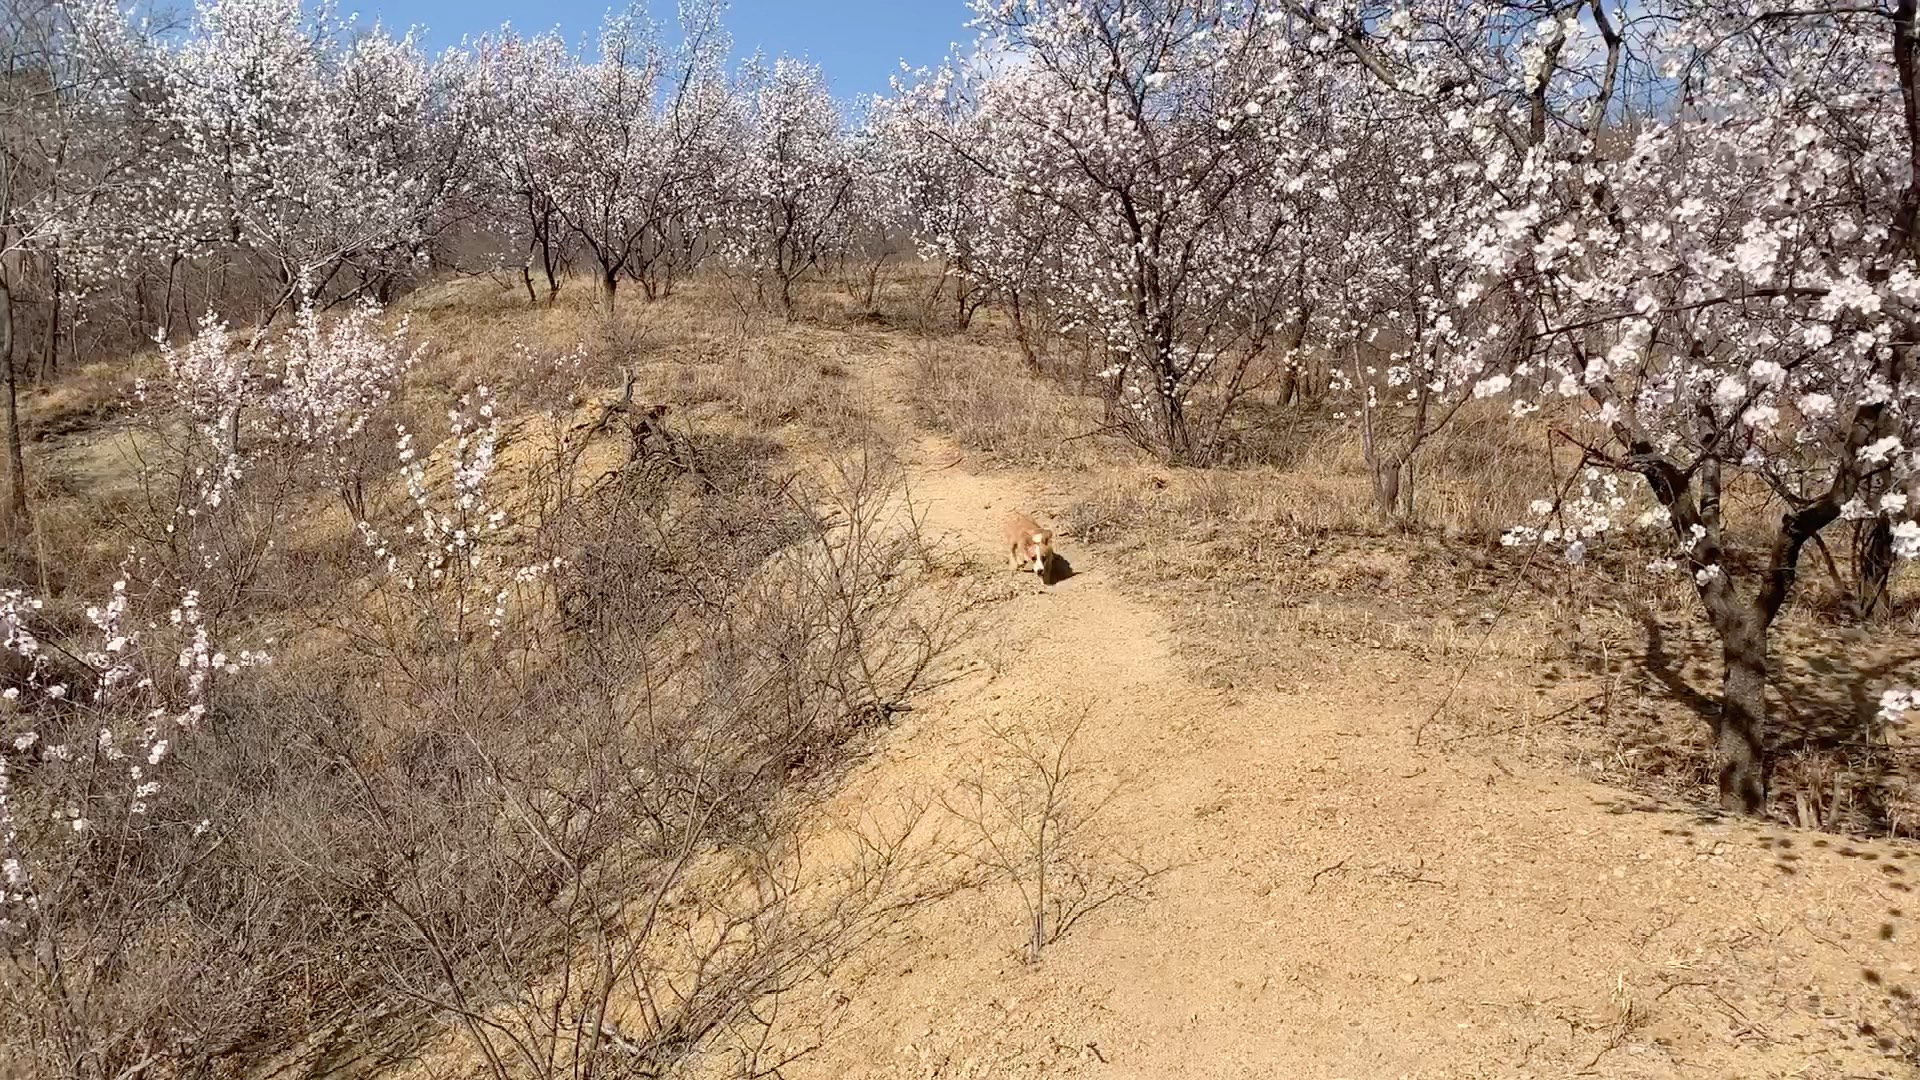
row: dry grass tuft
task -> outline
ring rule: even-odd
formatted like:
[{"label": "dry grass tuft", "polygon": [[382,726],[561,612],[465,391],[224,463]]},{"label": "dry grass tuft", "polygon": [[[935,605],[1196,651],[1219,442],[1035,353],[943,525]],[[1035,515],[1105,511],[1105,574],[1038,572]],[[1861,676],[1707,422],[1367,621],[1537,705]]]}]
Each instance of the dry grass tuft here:
[{"label": "dry grass tuft", "polygon": [[815,428],[832,437],[854,440],[866,431],[870,418],[849,388],[850,366],[860,361],[850,354],[846,343],[809,328],[790,325],[726,343],[680,361],[656,364],[643,369],[641,386],[658,399],[687,405],[716,404],[754,431],[767,432],[798,423]]},{"label": "dry grass tuft", "polygon": [[[408,304],[416,334],[435,346],[413,381],[412,397],[441,402],[482,376],[507,380],[505,392],[516,408],[576,407],[593,389],[621,385],[624,372],[634,375],[636,399],[715,420],[728,417],[761,434],[798,424],[845,442],[861,438],[869,427],[866,413],[847,388],[855,363],[848,335],[804,321],[788,322],[738,310],[723,283],[697,280],[667,297],[648,302],[637,290],[622,299],[611,320],[598,309],[589,281],[570,281],[554,305],[529,305],[522,294],[481,279],[430,289]],[[514,342],[526,346],[523,354],[512,352]]]},{"label": "dry grass tuft", "polygon": [[45,442],[87,433],[116,422],[127,415],[137,379],[142,373],[151,374],[158,362],[155,356],[145,354],[129,359],[120,358],[88,364],[75,371],[61,373],[54,381],[22,391],[21,404],[23,419],[23,441]]},{"label": "dry grass tuft", "polygon": [[1005,348],[951,337],[923,342],[911,368],[910,383],[914,407],[922,422],[985,454],[997,465],[1051,468],[1081,468],[1098,462],[1133,459],[1137,456],[1113,438],[1102,435],[1102,408],[1096,400],[1071,394],[1030,372],[1016,355]]}]

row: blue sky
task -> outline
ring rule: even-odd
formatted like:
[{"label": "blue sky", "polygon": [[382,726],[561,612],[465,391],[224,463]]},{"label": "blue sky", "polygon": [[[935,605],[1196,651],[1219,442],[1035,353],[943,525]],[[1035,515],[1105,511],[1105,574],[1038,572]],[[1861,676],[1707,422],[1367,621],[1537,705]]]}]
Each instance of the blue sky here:
[{"label": "blue sky", "polygon": [[[837,96],[845,100],[858,95],[887,92],[889,79],[903,59],[913,66],[934,66],[946,56],[951,43],[972,40],[966,25],[970,15],[964,0],[731,0],[725,19],[740,56],[761,47],[770,55],[804,56],[823,67]],[[335,0],[340,13],[358,12],[364,21],[377,19],[395,31],[416,23],[429,28],[428,43],[435,48],[456,43],[462,36],[496,28],[504,21],[529,34],[557,27],[574,43],[597,27],[610,5],[608,0],[551,0],[531,4],[500,0]],[[675,0],[652,0],[650,7],[656,19],[671,22]]]}]

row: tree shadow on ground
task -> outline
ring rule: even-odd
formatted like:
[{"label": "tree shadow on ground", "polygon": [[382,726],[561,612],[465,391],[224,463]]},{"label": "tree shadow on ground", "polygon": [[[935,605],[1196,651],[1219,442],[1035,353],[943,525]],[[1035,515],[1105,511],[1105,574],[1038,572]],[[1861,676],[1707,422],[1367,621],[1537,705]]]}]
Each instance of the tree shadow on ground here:
[{"label": "tree shadow on ground", "polygon": [[[1864,635],[1800,627],[1777,632],[1771,677],[1766,751],[1772,766],[1773,816],[1796,825],[1872,835],[1920,835],[1920,748],[1908,743],[1879,716],[1880,693],[1920,667],[1920,645],[1873,641]],[[1638,708],[1631,717],[1612,717],[1608,726],[1639,767],[1705,788],[1713,776],[1711,732],[1720,715],[1718,648],[1710,634],[1680,632],[1644,612],[1638,617],[1645,646],[1635,666],[1655,698],[1671,707]]]}]

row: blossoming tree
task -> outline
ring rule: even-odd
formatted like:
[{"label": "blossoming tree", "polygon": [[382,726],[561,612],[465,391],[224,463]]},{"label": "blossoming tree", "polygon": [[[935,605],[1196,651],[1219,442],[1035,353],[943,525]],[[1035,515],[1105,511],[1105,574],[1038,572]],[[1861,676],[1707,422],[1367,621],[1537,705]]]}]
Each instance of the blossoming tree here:
[{"label": "blossoming tree", "polygon": [[[1316,170],[1316,147],[1307,137],[1314,99],[1303,91],[1288,40],[1258,8],[1232,3],[1063,4],[983,1],[974,6],[984,34],[974,52],[911,91],[909,117],[927,117],[924,134],[978,170],[995,202],[974,217],[986,226],[964,248],[971,262],[997,247],[1018,267],[1027,253],[1003,241],[1034,234],[997,227],[1035,206],[1053,229],[1045,252],[1046,300],[1062,330],[1085,330],[1104,356],[1116,427],[1175,461],[1203,459],[1214,453],[1217,430],[1232,405],[1259,376],[1297,295],[1283,281],[1296,268],[1301,213],[1321,195],[1322,184],[1304,181]],[[977,119],[969,125],[949,121],[953,102]],[[951,230],[934,226],[950,250],[962,251]]]},{"label": "blossoming tree", "polygon": [[[1891,556],[1920,555],[1920,376],[1911,357],[1920,292],[1914,233],[1920,206],[1920,89],[1913,3],[1830,10],[1679,0],[1643,6],[1631,19],[1595,4],[1574,6],[1537,30],[1520,82],[1522,117],[1538,117],[1531,168],[1554,178],[1523,206],[1493,216],[1502,228],[1519,225],[1530,246],[1502,270],[1524,270],[1526,352],[1481,384],[1484,393],[1512,395],[1522,411],[1560,398],[1584,405],[1582,420],[1564,430],[1592,465],[1641,475],[1672,529],[1678,568],[1689,575],[1723,649],[1722,709],[1713,724],[1723,802],[1750,813],[1765,806],[1769,629],[1792,596],[1802,551],[1830,526],[1846,519],[1881,519]],[[1728,506],[1741,491],[1765,494],[1772,520],[1750,556]],[[1558,530],[1575,558],[1611,525],[1605,513],[1584,529]],[[1611,95],[1618,86],[1659,107],[1626,113]]]},{"label": "blossoming tree", "polygon": [[854,224],[855,169],[837,106],[829,95],[824,75],[816,65],[783,57],[769,62],[757,56],[748,61],[737,92],[743,132],[725,183],[729,213],[723,232],[728,261],[751,272],[758,300],[769,305],[777,298],[781,312],[790,319],[795,313],[793,286],[803,275],[824,269],[827,262],[847,249]]}]

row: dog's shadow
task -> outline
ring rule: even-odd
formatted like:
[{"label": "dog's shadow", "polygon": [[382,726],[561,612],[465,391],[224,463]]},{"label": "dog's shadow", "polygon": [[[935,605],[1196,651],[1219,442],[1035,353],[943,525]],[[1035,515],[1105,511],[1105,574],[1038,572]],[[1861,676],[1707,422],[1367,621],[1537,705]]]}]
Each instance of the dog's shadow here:
[{"label": "dog's shadow", "polygon": [[1071,563],[1064,554],[1055,552],[1048,569],[1048,573],[1042,584],[1049,586],[1055,585],[1070,579],[1075,575],[1075,571]]}]

